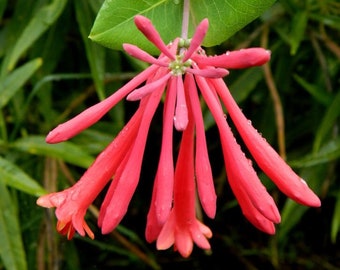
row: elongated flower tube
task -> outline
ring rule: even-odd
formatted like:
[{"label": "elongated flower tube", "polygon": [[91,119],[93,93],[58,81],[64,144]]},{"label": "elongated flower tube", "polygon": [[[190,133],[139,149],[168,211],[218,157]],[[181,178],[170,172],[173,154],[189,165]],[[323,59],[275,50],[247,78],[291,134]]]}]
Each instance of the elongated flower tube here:
[{"label": "elongated flower tube", "polygon": [[195,212],[195,193],[194,170],[194,126],[192,121],[183,133],[182,140],[175,172],[174,195],[174,204],[172,210],[168,219],[164,225],[157,239],[157,249],[166,249],[173,245],[177,248],[180,254],[184,257],[188,257],[192,251],[194,242],[200,247],[204,249],[210,249],[210,245],[206,238],[210,238],[212,235],[211,230],[196,219]]},{"label": "elongated flower tube", "polygon": [[[270,52],[262,48],[252,48],[229,52],[215,56],[207,56],[200,46],[208,30],[209,23],[206,18],[199,24],[191,40],[176,39],[166,45],[149,19],[137,14],[134,20],[137,27],[160,51],[158,59],[134,45],[123,44],[124,50],[133,57],[151,65],[112,95],[52,130],[45,139],[49,143],[58,143],[69,139],[95,123],[123,98],[140,104],[134,115],[119,134],[103,151],[75,185],[63,191],[52,193],[38,198],[37,204],[44,207],[56,207],[57,230],[71,240],[76,231],[83,236],[87,233],[92,239],[94,235],[84,219],[87,209],[103,189],[109,186],[100,209],[98,224],[104,234],[108,233],[115,229],[126,213],[131,199],[138,185],[148,131],[155,112],[160,102],[164,99],[162,137],[159,161],[155,177],[145,233],[148,242],[156,241],[156,247],[162,250],[173,246],[184,257],[189,257],[195,244],[202,249],[210,249],[208,238],[212,237],[212,231],[198,219],[195,206],[197,196],[206,215],[210,218],[214,218],[216,211],[216,197],[211,166],[208,153],[202,111],[200,105],[201,94],[216,122],[219,132],[228,181],[245,217],[258,229],[269,234],[275,234],[275,224],[279,223],[281,218],[275,202],[259,179],[252,165],[252,161],[246,157],[231,131],[223,110],[225,108],[254,160],[283,193],[297,202],[309,206],[320,206],[320,200],[307,185],[284,161],[256,130],[242,112],[231,95],[223,79],[230,70],[262,65],[270,60]],[[173,135],[174,131],[182,133],[178,156],[174,158]]]}]

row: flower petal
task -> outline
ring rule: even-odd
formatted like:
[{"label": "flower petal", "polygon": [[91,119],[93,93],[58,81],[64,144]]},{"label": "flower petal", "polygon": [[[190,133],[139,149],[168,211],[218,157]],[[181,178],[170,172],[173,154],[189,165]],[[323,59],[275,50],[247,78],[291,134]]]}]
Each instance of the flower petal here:
[{"label": "flower petal", "polygon": [[205,249],[207,250],[211,248],[209,242],[206,237],[206,235],[200,230],[201,228],[202,227],[198,225],[199,221],[196,221],[190,228],[190,232],[192,240],[194,241],[197,246],[203,249]]},{"label": "flower petal", "polygon": [[176,227],[175,236],[175,244],[178,251],[182,256],[182,257],[186,258],[189,257],[192,252],[193,248],[193,241],[190,232],[184,228]]},{"label": "flower petal", "polygon": [[167,221],[163,227],[157,239],[156,246],[158,250],[164,250],[170,248],[175,242],[175,217],[173,211],[172,214],[171,212]]}]

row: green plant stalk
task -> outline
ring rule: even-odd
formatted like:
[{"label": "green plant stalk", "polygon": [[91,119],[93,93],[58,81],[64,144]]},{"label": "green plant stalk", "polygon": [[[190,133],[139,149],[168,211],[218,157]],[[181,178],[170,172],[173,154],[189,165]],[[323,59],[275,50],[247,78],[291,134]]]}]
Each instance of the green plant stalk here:
[{"label": "green plant stalk", "polygon": [[190,4],[190,0],[184,0],[183,10],[182,27],[182,31],[181,36],[183,39],[187,39],[188,37],[188,30],[189,22]]},{"label": "green plant stalk", "polygon": [[4,111],[0,110],[0,130],[1,140],[6,141],[8,141],[8,137],[7,130],[4,117],[3,112]]}]

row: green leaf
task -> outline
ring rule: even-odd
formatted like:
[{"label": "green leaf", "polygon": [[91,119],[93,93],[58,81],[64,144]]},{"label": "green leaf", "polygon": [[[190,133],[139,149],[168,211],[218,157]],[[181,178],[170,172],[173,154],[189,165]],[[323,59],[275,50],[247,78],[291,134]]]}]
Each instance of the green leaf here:
[{"label": "green leaf", "polygon": [[87,58],[90,66],[91,72],[96,88],[98,95],[101,100],[105,98],[104,89],[105,63],[105,51],[103,47],[96,44],[91,41],[88,37],[95,17],[91,9],[90,3],[87,1],[75,1],[75,6],[76,16],[79,26],[83,41],[85,46]]},{"label": "green leaf", "polygon": [[32,154],[52,157],[60,159],[72,164],[85,168],[87,168],[91,165],[94,160],[94,158],[85,152],[82,148],[75,144],[70,142],[65,142],[57,144],[47,144],[44,137],[40,136],[30,136],[28,137],[22,138],[16,141],[11,145],[14,149]]},{"label": "green leaf", "polygon": [[[158,50],[138,31],[133,22],[134,15],[140,14],[147,17],[151,20],[162,37],[165,43],[169,43],[172,40],[181,35],[181,30],[183,6],[183,1],[169,0],[154,0],[146,1],[124,0],[106,0],[99,12],[89,37],[94,41],[102,45],[114,49],[122,49],[122,43],[129,43],[137,45],[143,49],[155,54]],[[193,35],[193,32],[200,21],[205,18],[209,18],[210,27],[203,43],[204,46],[212,46],[217,45],[224,41],[246,25],[258,17],[276,1],[274,0],[251,0],[247,1],[231,0],[192,0],[190,3],[189,37]]]},{"label": "green leaf", "polygon": [[31,61],[16,69],[8,75],[0,79],[0,109],[4,107],[8,102],[24,84],[32,75],[42,64],[42,60],[39,58],[37,59],[31,60]]},{"label": "green leaf", "polygon": [[318,22],[328,26],[331,27],[336,30],[340,30],[340,17],[336,15],[328,14],[323,14],[319,13],[317,14],[315,13],[313,14],[314,13],[310,14],[310,18],[317,21]]},{"label": "green leaf", "polygon": [[10,195],[4,183],[0,180],[0,240],[1,238],[0,253],[1,259],[4,265],[5,269],[18,270],[23,270],[27,269],[26,261],[26,257],[21,236],[21,235],[17,213]]},{"label": "green leaf", "polygon": [[332,102],[333,98],[328,92],[325,92],[323,88],[315,84],[310,83],[305,80],[301,77],[295,74],[296,75],[293,75],[294,78],[303,88],[305,90],[313,96],[317,101],[326,106],[330,106],[328,105]]},{"label": "green leaf", "polygon": [[331,241],[334,243],[336,243],[336,239],[340,229],[340,189],[336,198],[336,202],[334,210],[333,219],[332,217],[331,232]]},{"label": "green leaf", "polygon": [[301,12],[299,12],[294,15],[292,25],[293,28],[290,34],[290,43],[291,47],[290,54],[295,55],[300,45],[300,44],[304,37],[308,20],[308,13],[305,11]]},{"label": "green leaf", "polygon": [[[313,212],[313,209],[299,204],[288,198],[281,212],[281,216],[282,220],[279,226],[278,231],[278,237],[279,241],[285,241],[288,236],[290,231],[298,224],[302,217],[308,210]],[[306,180],[311,189],[318,194],[321,189],[322,181],[319,179],[325,179],[328,172],[328,165],[321,165],[310,168],[303,169],[300,173],[301,177]]]},{"label": "green leaf", "polygon": [[250,95],[253,90],[255,90],[256,86],[258,83],[263,77],[263,72],[262,68],[258,67],[254,67],[246,70],[238,77],[236,81],[235,81],[230,85],[230,89],[235,101],[239,103],[243,101]]},{"label": "green leaf", "polygon": [[[3,24],[1,29],[0,36],[1,41],[0,44],[0,55],[2,58],[4,54],[9,55],[17,39],[21,34],[23,29],[26,25],[32,15],[33,10],[35,10],[37,5],[36,0],[16,0],[15,3],[13,13],[9,20]],[[7,60],[2,62],[1,74],[7,73],[4,67],[8,67],[5,62],[9,59],[7,57]],[[11,1],[11,6],[13,5],[13,1]]]},{"label": "green leaf", "polygon": [[[208,18],[210,27],[206,37],[202,45],[209,47],[218,45],[230,37],[245,26],[263,14],[271,5],[277,1],[273,0],[249,0],[245,1],[235,0],[190,0],[191,12],[190,16],[191,36],[197,24],[204,18]],[[161,17],[159,23],[163,20]]]},{"label": "green leaf", "polygon": [[308,167],[312,166],[329,162],[339,158],[340,156],[340,138],[337,138],[337,139],[329,141],[329,142],[323,145],[317,153],[314,153],[310,154],[299,160],[290,161],[289,164],[293,167],[301,168],[304,167]]},{"label": "green leaf", "polygon": [[340,114],[340,91],[334,98],[332,103],[330,105],[324,116],[320,125],[316,133],[316,134],[313,146],[313,151],[314,153],[318,152],[319,149],[322,143],[325,138],[330,132],[333,129],[335,122]]},{"label": "green leaf", "polygon": [[0,3],[0,19],[1,19],[5,10],[7,4],[7,0],[1,0]]},{"label": "green leaf", "polygon": [[47,192],[33,179],[23,171],[17,166],[4,158],[0,157],[0,182],[2,182],[9,186],[35,196],[41,196]]},{"label": "green leaf", "polygon": [[20,37],[18,39],[9,57],[7,64],[7,72],[13,69],[21,55],[54,23],[59,16],[63,10],[68,0],[54,0],[51,4],[44,6],[37,11],[32,18],[30,22],[28,22]]}]

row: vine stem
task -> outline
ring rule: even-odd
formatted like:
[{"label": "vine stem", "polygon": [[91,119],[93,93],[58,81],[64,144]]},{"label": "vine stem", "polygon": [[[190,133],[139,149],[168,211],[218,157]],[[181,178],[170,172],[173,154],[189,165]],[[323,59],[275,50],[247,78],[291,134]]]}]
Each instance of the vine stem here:
[{"label": "vine stem", "polygon": [[189,18],[190,4],[190,0],[184,0],[183,9],[182,27],[182,31],[181,36],[183,39],[187,39],[188,38],[188,34]]}]

